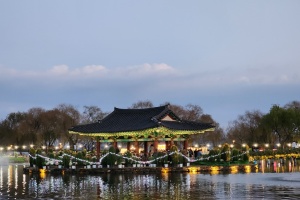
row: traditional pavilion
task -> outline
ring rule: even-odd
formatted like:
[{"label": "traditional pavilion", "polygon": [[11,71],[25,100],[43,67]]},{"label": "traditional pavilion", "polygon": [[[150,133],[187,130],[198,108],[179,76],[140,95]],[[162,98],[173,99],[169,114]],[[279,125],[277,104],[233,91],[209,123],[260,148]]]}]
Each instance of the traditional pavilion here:
[{"label": "traditional pavilion", "polygon": [[118,142],[127,142],[127,149],[130,150],[131,145],[134,145],[135,153],[139,154],[139,143],[143,141],[145,156],[148,151],[150,142],[154,147],[154,151],[157,151],[159,142],[164,141],[166,145],[166,149],[169,149],[174,143],[174,141],[179,141],[183,142],[184,149],[188,149],[188,140],[190,135],[203,133],[207,131],[214,131],[214,125],[210,123],[205,123],[182,120],[171,110],[169,105],[164,106],[141,109],[126,109],[114,108],[114,111],[102,120],[95,123],[75,126],[68,130],[70,134],[77,134],[83,136],[87,136],[94,137],[97,142],[97,155],[99,158],[100,152],[100,143],[113,143],[114,148],[118,148]]}]

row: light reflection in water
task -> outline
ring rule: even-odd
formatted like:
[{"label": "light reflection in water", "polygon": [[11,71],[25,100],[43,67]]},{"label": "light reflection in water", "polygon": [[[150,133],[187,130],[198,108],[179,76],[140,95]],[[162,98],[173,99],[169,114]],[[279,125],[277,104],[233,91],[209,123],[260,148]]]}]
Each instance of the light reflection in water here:
[{"label": "light reflection in water", "polygon": [[[97,176],[83,175],[65,175],[33,174],[23,174],[23,165],[15,167],[14,165],[4,166],[0,166],[0,199],[7,199],[11,198],[20,199],[44,198],[49,199],[69,198],[84,199],[188,199],[197,199],[201,198],[220,199],[238,199],[267,198],[274,199],[283,197],[288,198],[300,198],[300,173],[288,173],[300,170],[298,166],[271,164],[260,165],[259,171],[263,165],[265,168],[257,173],[250,173],[245,169],[246,173],[224,174],[218,171],[207,174],[191,173],[170,173],[148,174],[124,174],[120,175],[112,174],[102,174]],[[280,172],[289,172],[287,173],[278,173]]]},{"label": "light reflection in water", "polygon": [[[2,168],[4,167],[0,166],[0,189],[4,188],[3,187],[3,169]],[[1,193],[0,192],[0,194],[1,194]]]}]

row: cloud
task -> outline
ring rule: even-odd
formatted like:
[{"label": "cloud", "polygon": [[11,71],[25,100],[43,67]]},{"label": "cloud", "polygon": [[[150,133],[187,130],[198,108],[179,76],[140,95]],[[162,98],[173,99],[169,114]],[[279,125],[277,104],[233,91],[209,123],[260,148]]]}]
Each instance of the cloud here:
[{"label": "cloud", "polygon": [[85,78],[102,77],[106,76],[107,79],[114,78],[122,78],[130,76],[130,78],[134,78],[134,77],[138,78],[142,76],[147,77],[155,75],[160,76],[175,74],[176,70],[172,67],[168,65],[163,63],[159,64],[153,64],[145,63],[145,64],[133,66],[126,67],[110,68],[100,65],[89,65],[81,67],[76,68],[72,68],[67,65],[58,65],[54,66],[50,69],[45,71],[19,70],[0,67],[1,76],[5,77],[6,76],[10,77],[27,78],[43,77],[58,78],[58,79],[62,77],[65,78]]},{"label": "cloud", "polygon": [[95,82],[101,83],[101,81],[110,81],[111,84],[116,84],[121,81],[127,81],[136,82],[141,81],[159,85],[165,88],[175,87],[184,88],[212,88],[235,85],[268,85],[291,84],[300,84],[300,68],[291,66],[283,67],[271,67],[257,68],[253,67],[241,68],[227,68],[207,70],[200,69],[186,72],[186,71],[177,69],[165,63],[156,63],[152,64],[146,63],[145,64],[132,66],[111,68],[106,67],[102,65],[89,65],[81,67],[72,68],[67,65],[58,65],[54,66],[48,70],[41,71],[25,70],[19,70],[0,67],[0,78],[5,80],[9,79],[14,80],[17,78],[19,80],[31,80],[29,81],[40,80],[46,81],[48,80],[60,82],[60,81],[73,83],[77,81]]},{"label": "cloud", "polygon": [[51,76],[51,77],[55,76],[74,77],[79,77],[96,76],[100,76],[106,73],[107,69],[104,66],[100,65],[91,65],[85,66],[80,68],[70,69],[70,67],[66,65],[56,65],[58,66],[54,66],[49,70],[40,74],[42,76]]}]

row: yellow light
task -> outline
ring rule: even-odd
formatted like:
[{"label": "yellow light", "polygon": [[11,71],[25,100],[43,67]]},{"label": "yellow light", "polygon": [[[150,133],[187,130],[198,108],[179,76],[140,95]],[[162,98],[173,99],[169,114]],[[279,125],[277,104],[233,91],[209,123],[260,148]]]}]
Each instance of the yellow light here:
[{"label": "yellow light", "polygon": [[168,173],[169,172],[169,168],[162,168],[161,172],[164,173]]},{"label": "yellow light", "polygon": [[193,174],[198,172],[198,169],[200,172],[200,167],[188,167],[189,173],[193,173]]},{"label": "yellow light", "polygon": [[40,169],[39,171],[40,173],[39,174],[41,179],[44,179],[46,176],[46,170],[44,169]]},{"label": "yellow light", "polygon": [[219,174],[219,167],[217,166],[212,166],[211,169],[210,174]]},{"label": "yellow light", "polygon": [[245,165],[244,167],[245,173],[250,173],[251,171],[251,166],[249,165]]},{"label": "yellow light", "polygon": [[161,151],[166,150],[166,145],[164,144],[158,144],[158,150],[163,150]]},{"label": "yellow light", "polygon": [[217,166],[212,166],[211,169],[211,171],[219,171],[219,167]]},{"label": "yellow light", "polygon": [[269,146],[269,144],[265,144],[265,147],[268,148]]},{"label": "yellow light", "polygon": [[279,147],[282,145],[279,143],[276,144],[278,148]]},{"label": "yellow light", "polygon": [[230,166],[231,173],[237,173],[238,171],[238,166]]}]

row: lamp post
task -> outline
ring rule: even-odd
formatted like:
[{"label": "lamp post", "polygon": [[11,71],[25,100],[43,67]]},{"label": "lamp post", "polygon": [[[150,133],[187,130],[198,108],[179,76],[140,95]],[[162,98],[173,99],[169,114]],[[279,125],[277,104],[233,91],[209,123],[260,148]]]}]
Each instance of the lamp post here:
[{"label": "lamp post", "polygon": [[3,147],[0,147],[0,149],[1,155],[4,149]]},{"label": "lamp post", "polygon": [[19,146],[16,145],[15,147],[14,145],[14,156],[16,156],[16,152],[15,151],[18,151]]},{"label": "lamp post", "polygon": [[281,144],[279,143],[276,144],[278,150],[279,147],[280,149]]},{"label": "lamp post", "polygon": [[265,145],[265,149],[266,151],[269,147],[269,144],[267,142]]}]

